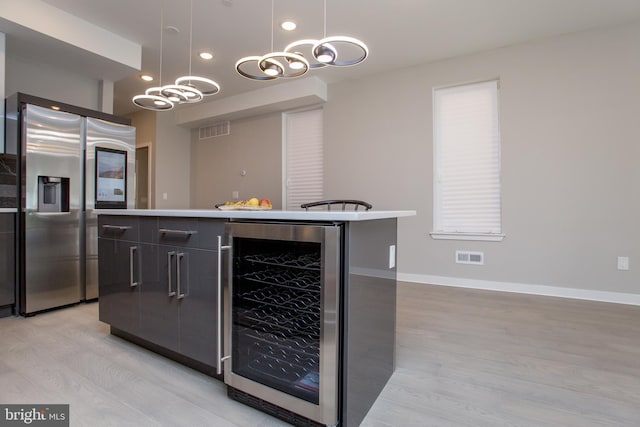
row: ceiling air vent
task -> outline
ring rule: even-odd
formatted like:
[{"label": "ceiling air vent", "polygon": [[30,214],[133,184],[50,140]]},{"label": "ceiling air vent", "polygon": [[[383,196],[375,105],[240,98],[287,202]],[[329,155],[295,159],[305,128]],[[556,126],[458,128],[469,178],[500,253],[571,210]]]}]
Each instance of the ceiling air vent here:
[{"label": "ceiling air vent", "polygon": [[456,263],[464,264],[468,264],[483,265],[484,263],[484,252],[456,251]]},{"label": "ceiling air vent", "polygon": [[222,122],[208,126],[199,128],[199,139],[202,140],[220,136],[230,135],[230,122],[226,121]]}]

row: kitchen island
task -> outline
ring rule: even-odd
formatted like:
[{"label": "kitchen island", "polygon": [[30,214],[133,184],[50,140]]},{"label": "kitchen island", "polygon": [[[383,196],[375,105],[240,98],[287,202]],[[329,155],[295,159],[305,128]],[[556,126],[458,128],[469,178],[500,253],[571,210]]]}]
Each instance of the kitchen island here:
[{"label": "kitchen island", "polygon": [[112,333],[214,376],[225,379],[230,397],[282,418],[294,425],[325,425],[358,426],[393,372],[395,365],[396,258],[397,218],[415,215],[414,211],[140,210],[100,210],[99,214],[99,283],[100,319],[110,325]]}]

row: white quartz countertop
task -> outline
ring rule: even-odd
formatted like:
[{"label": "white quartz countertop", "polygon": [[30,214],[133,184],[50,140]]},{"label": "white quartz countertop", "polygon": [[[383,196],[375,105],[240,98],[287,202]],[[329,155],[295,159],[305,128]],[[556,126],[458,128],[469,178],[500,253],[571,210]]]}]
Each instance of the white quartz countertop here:
[{"label": "white quartz countertop", "polygon": [[125,209],[102,209],[94,211],[100,215],[158,216],[236,219],[265,220],[291,220],[314,221],[360,221],[415,216],[417,211],[411,210],[398,210],[342,211],[335,210],[329,211],[308,211],[260,210],[256,211],[242,210],[232,210],[178,209]]},{"label": "white quartz countertop", "polygon": [[17,208],[0,208],[0,213],[15,213],[17,212]]}]

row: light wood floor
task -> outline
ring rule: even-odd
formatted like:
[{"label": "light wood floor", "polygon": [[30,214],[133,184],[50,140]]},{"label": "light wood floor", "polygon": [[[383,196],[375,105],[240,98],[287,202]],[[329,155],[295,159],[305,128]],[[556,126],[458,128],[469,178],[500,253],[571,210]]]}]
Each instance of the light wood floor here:
[{"label": "light wood floor", "polygon": [[[401,283],[398,296],[397,370],[363,423],[362,427],[463,426],[551,426],[555,427],[640,426],[640,307]],[[97,320],[97,306],[93,303],[26,318],[0,318],[0,403],[70,403],[72,426],[203,426],[274,427],[286,424],[227,398],[222,383],[108,334],[108,327]]]}]

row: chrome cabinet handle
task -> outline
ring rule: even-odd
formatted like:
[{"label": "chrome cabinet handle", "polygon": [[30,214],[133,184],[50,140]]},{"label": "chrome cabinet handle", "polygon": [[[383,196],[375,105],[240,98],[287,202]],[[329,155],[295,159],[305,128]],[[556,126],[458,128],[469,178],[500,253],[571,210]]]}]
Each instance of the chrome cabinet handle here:
[{"label": "chrome cabinet handle", "polygon": [[103,230],[104,229],[111,230],[116,230],[123,231],[128,230],[132,228],[131,226],[126,226],[108,225],[102,225]]},{"label": "chrome cabinet handle", "polygon": [[194,234],[197,234],[198,232],[194,230],[183,230],[165,229],[163,228],[158,230],[162,234],[173,234],[186,236],[190,236]]},{"label": "chrome cabinet handle", "polygon": [[136,246],[132,246],[128,249],[130,249],[130,255],[129,259],[130,263],[130,287],[134,287],[138,286],[139,283],[135,281],[135,260],[134,262],[135,252],[136,252],[138,248]]},{"label": "chrome cabinet handle", "polygon": [[222,352],[223,326],[222,328],[223,320],[223,299],[222,276],[222,251],[225,250],[231,249],[230,245],[222,246],[222,236],[217,236],[217,305],[216,309],[217,323],[216,352],[216,357],[217,361],[216,366],[216,371],[217,375],[222,375],[222,363],[229,357],[223,357]]},{"label": "chrome cabinet handle", "polygon": [[172,251],[167,253],[167,260],[168,266],[167,270],[168,288],[168,297],[172,297],[176,295],[176,293],[172,288],[172,270],[171,266],[173,258],[177,252],[173,251]]},{"label": "chrome cabinet handle", "polygon": [[185,296],[185,294],[181,292],[181,261],[184,257],[184,253],[177,253],[176,262],[176,285],[177,299],[183,299]]}]

